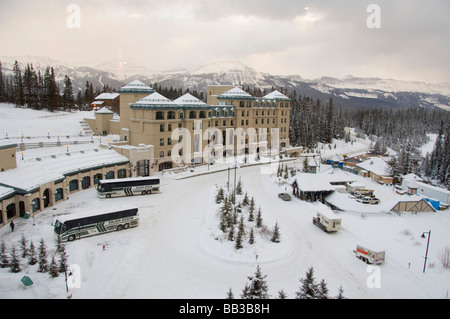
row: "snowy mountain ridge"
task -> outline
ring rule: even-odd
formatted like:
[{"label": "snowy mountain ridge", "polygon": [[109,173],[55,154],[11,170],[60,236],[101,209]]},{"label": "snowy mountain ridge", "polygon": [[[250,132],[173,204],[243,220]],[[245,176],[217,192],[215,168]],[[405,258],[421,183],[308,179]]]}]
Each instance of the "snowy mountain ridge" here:
[{"label": "snowy mountain ridge", "polygon": [[47,66],[53,66],[55,71],[57,80],[61,82],[66,74],[71,78],[75,89],[83,89],[86,81],[92,82],[94,86],[108,85],[114,88],[118,88],[136,79],[151,85],[157,82],[160,86],[206,91],[207,86],[225,84],[248,86],[269,90],[273,87],[286,89],[291,92],[295,90],[298,95],[308,95],[315,99],[327,100],[331,97],[337,106],[345,106],[358,108],[367,107],[377,107],[390,108],[410,106],[450,110],[450,83],[428,83],[416,81],[408,81],[370,77],[366,78],[349,76],[340,79],[332,77],[322,77],[315,79],[304,79],[299,75],[274,75],[258,71],[239,61],[231,60],[214,61],[191,69],[179,68],[162,71],[128,62],[116,60],[82,66],[74,66],[51,58],[43,57],[23,56],[25,57],[0,57],[5,75],[11,75],[14,63],[17,59],[22,69],[30,62],[36,70],[44,71]]}]

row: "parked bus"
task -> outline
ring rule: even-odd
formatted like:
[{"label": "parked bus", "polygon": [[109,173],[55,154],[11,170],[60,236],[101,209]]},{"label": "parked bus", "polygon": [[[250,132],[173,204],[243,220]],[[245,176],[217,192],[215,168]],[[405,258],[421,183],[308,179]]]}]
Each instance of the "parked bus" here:
[{"label": "parked bus", "polygon": [[125,209],[117,211],[100,213],[96,212],[63,215],[58,217],[54,224],[54,233],[63,241],[71,241],[85,237],[91,236],[113,231],[120,231],[120,230],[138,226],[139,222],[138,208],[133,208],[131,209]]},{"label": "parked bus", "polygon": [[99,180],[97,187],[97,196],[100,198],[107,198],[123,196],[143,195],[150,194],[155,191],[159,191],[160,185],[160,179],[157,177],[139,177],[135,178],[129,178],[115,179]]}]

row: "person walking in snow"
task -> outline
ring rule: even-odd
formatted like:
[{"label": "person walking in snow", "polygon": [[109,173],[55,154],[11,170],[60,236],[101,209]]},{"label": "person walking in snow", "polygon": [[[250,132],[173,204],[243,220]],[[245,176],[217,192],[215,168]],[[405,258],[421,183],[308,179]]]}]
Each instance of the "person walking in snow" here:
[{"label": "person walking in snow", "polygon": [[13,233],[15,226],[12,220],[10,224],[11,230]]}]

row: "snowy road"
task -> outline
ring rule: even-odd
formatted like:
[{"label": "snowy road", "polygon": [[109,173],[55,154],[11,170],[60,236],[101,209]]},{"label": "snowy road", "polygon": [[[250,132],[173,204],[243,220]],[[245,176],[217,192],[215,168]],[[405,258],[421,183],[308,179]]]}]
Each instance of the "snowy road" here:
[{"label": "snowy road", "polygon": [[[427,214],[364,218],[357,216],[342,214],[342,228],[337,234],[327,234],[311,223],[315,212],[314,204],[304,202],[294,197],[288,203],[276,197],[279,192],[290,191],[289,186],[277,183],[276,178],[263,172],[262,165],[237,169],[237,178],[241,178],[244,191],[255,198],[256,207],[261,207],[264,224],[270,228],[278,221],[281,234],[281,244],[268,243],[245,244],[242,250],[236,251],[230,242],[215,240],[213,234],[218,228],[217,209],[214,199],[218,185],[226,186],[227,171],[177,180],[177,174],[162,176],[161,193],[149,195],[102,200],[97,198],[94,188],[71,195],[69,200],[50,208],[36,216],[36,227],[28,220],[17,220],[17,231],[10,233],[7,228],[0,229],[0,235],[8,241],[18,241],[23,232],[37,244],[42,237],[51,246],[54,241],[50,222],[55,215],[95,209],[101,207],[135,206],[140,208],[141,223],[139,227],[120,232],[110,233],[83,239],[67,244],[70,263],[79,265],[81,272],[80,288],[71,288],[69,293],[74,298],[223,298],[230,287],[238,299],[249,275],[253,274],[258,262],[269,285],[269,294],[274,298],[282,288],[289,298],[294,298],[307,269],[313,265],[317,281],[323,279],[327,282],[331,297],[337,295],[339,286],[343,287],[345,296],[351,298],[444,298],[450,285],[448,271],[441,268],[438,261],[440,249],[450,243],[447,230],[450,226],[449,211]],[[0,269],[0,298],[66,298],[64,278],[50,279],[47,274],[40,274],[28,265],[22,273],[12,275],[5,269]],[[380,268],[381,284],[379,288],[368,287],[367,280],[371,274],[367,265],[354,257],[353,248],[362,242],[386,247],[387,262]],[[420,238],[420,233],[434,229],[428,258],[435,264],[423,275],[422,270],[426,241]],[[35,285],[28,290],[20,289],[19,280],[26,273],[35,281]]]}]

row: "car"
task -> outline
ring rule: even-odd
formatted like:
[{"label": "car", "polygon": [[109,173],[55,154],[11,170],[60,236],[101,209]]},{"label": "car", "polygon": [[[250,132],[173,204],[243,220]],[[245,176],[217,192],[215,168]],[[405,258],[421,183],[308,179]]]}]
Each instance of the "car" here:
[{"label": "car", "polygon": [[285,201],[289,201],[291,200],[291,196],[287,193],[280,193],[279,192],[278,197],[284,200]]}]

